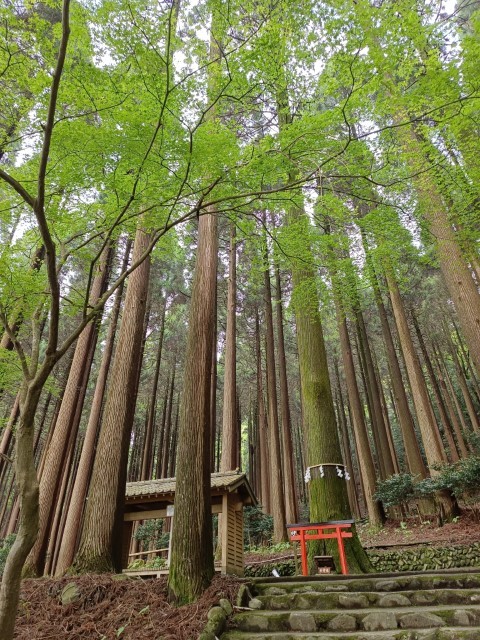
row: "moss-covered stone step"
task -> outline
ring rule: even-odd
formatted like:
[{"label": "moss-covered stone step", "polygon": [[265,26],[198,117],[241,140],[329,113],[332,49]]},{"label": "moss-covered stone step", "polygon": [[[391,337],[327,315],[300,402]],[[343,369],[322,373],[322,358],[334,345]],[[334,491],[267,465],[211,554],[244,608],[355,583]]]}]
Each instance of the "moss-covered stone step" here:
[{"label": "moss-covered stone step", "polygon": [[443,606],[417,607],[408,607],[392,609],[371,608],[363,610],[353,609],[329,611],[314,610],[294,611],[250,611],[234,615],[233,623],[240,631],[253,632],[299,632],[308,633],[321,631],[350,633],[356,631],[382,631],[400,629],[427,629],[445,627],[480,627],[480,607],[473,605],[464,605],[460,607],[447,608]]},{"label": "moss-covered stone step", "polygon": [[324,610],[337,609],[365,609],[371,607],[390,608],[394,607],[464,604],[475,604],[480,605],[480,591],[476,589],[424,589],[418,591],[406,590],[399,592],[320,592],[316,591],[297,593],[286,593],[278,595],[258,595],[255,599],[255,604],[259,609],[282,610],[297,610],[320,609]]},{"label": "moss-covered stone step", "polygon": [[469,628],[450,628],[444,627],[439,629],[407,630],[409,629],[374,632],[369,633],[361,632],[349,633],[309,632],[305,633],[299,632],[280,632],[251,634],[253,632],[244,632],[237,630],[232,630],[228,631],[221,636],[221,640],[479,640],[480,636],[480,630]]},{"label": "moss-covered stone step", "polygon": [[407,575],[397,574],[371,574],[359,576],[350,576],[343,578],[338,576],[332,577],[312,577],[300,579],[296,577],[273,580],[252,581],[254,592],[260,595],[277,596],[294,593],[333,592],[386,592],[432,590],[437,589],[480,589],[480,573],[461,572],[451,573],[411,574]]}]

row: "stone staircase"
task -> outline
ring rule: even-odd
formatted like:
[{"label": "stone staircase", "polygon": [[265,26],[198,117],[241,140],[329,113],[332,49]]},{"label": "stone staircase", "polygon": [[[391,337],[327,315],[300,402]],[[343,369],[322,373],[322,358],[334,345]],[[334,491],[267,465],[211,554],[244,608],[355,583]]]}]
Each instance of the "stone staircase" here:
[{"label": "stone staircase", "polygon": [[463,640],[480,640],[480,569],[459,569],[437,572],[357,575],[353,576],[322,576],[260,579],[253,581],[244,591],[244,605],[250,609],[235,614],[220,640]]}]

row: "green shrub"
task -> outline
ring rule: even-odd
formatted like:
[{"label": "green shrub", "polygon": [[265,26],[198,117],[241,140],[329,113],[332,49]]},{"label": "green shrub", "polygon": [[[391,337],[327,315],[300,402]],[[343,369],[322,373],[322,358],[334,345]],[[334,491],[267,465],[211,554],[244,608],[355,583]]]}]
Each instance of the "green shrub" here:
[{"label": "green shrub", "polygon": [[143,547],[147,550],[151,543],[156,548],[168,548],[170,533],[163,531],[164,523],[164,519],[153,519],[151,520],[147,520],[137,528],[135,535],[135,539],[143,543]]},{"label": "green shrub", "polygon": [[273,520],[272,516],[263,513],[260,506],[252,506],[244,508],[244,544],[248,547],[259,547],[268,546],[272,543],[273,529]]},{"label": "green shrub", "polygon": [[416,482],[412,474],[400,474],[394,475],[382,482],[378,483],[377,491],[374,497],[382,502],[385,508],[408,503],[412,499],[433,496],[436,491],[449,490],[458,499],[462,499],[467,502],[474,502],[480,499],[480,456],[471,455],[454,463],[440,466],[435,469],[439,472],[436,476]]},{"label": "green shrub", "polygon": [[395,474],[383,481],[378,483],[374,499],[382,502],[385,508],[399,505],[406,504],[415,497],[414,480],[414,476],[410,474]]},{"label": "green shrub", "polygon": [[474,432],[470,432],[467,436],[466,438],[473,451],[474,451],[476,455],[480,455],[480,433]]},{"label": "green shrub", "polygon": [[11,534],[1,541],[0,539],[0,577],[3,573],[3,572],[8,554],[16,538],[16,534]]},{"label": "green shrub", "polygon": [[295,575],[295,564],[293,560],[289,561],[279,561],[271,563],[251,564],[245,566],[245,571],[244,573],[245,577],[271,577],[274,569],[282,576],[291,576]]},{"label": "green shrub", "polygon": [[469,498],[478,497],[480,490],[480,456],[470,456],[452,464],[441,467],[440,474],[435,480],[439,488],[448,489],[457,497]]}]

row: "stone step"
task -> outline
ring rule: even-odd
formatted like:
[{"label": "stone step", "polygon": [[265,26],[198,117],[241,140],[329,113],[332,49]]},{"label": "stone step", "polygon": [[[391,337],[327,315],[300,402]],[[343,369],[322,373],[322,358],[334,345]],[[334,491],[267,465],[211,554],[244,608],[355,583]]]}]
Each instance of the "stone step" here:
[{"label": "stone step", "polygon": [[351,633],[358,631],[389,631],[399,629],[432,629],[444,627],[480,627],[480,606],[462,604],[461,608],[442,606],[391,608],[387,610],[378,608],[371,608],[363,610],[353,609],[338,610],[268,611],[259,610],[240,613],[234,616],[232,625],[245,632],[292,632],[313,633],[322,631]]},{"label": "stone step", "polygon": [[396,592],[320,592],[316,591],[297,593],[286,593],[282,595],[257,595],[251,606],[264,610],[298,610],[319,609],[323,610],[338,609],[366,609],[372,607],[388,608],[397,607],[442,605],[475,604],[480,605],[480,591],[476,589],[442,589],[407,590]]},{"label": "stone step", "polygon": [[293,577],[289,578],[253,580],[253,591],[258,595],[277,596],[295,593],[330,592],[383,592],[412,591],[442,589],[480,589],[480,573],[478,569],[474,572],[454,572],[398,574],[375,574],[340,576],[311,576],[307,578]]},{"label": "stone step", "polygon": [[221,636],[221,640],[480,640],[480,628],[474,628],[458,627],[454,628],[444,627],[439,629],[421,629],[409,630],[409,629],[374,632],[367,633],[363,632],[350,633],[312,632],[305,633],[299,632],[264,632],[256,633],[233,630],[228,631]]},{"label": "stone step", "polygon": [[480,640],[480,569],[472,571],[462,570],[403,574],[372,574],[366,575],[302,577],[252,580],[246,592],[250,589],[252,610],[236,614],[230,622],[230,628],[222,635],[221,640]]}]

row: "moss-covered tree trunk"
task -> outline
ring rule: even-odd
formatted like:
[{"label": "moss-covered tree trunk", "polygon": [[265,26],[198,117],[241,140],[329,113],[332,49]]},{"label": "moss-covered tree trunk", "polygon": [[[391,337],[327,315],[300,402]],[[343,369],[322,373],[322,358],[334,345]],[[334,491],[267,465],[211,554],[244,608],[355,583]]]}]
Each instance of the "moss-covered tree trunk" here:
[{"label": "moss-covered tree trunk", "polygon": [[12,640],[19,599],[22,570],[27,557],[34,544],[38,532],[39,512],[39,489],[33,451],[35,413],[37,409],[41,391],[56,361],[53,357],[47,357],[34,379],[29,382],[24,381],[20,393],[20,416],[16,436],[15,474],[19,500],[19,509],[20,517],[18,530],[15,541],[8,555],[2,577],[0,592],[0,639],[5,640]]},{"label": "moss-covered tree trunk", "polygon": [[[318,307],[318,296],[316,295],[314,274],[295,266],[292,271],[294,295],[298,296],[295,311],[300,371],[302,405],[304,428],[306,465],[310,466],[325,463],[341,463],[342,459],[331,389],[322,327]],[[333,469],[329,469],[324,478],[313,477],[308,484],[310,512],[310,520],[314,522],[345,519],[351,519],[346,480],[337,476]],[[345,542],[348,567],[351,573],[371,571],[372,567],[356,535]],[[328,543],[327,547],[339,567],[336,543]]]},{"label": "moss-covered tree trunk", "polygon": [[355,437],[357,445],[358,462],[363,481],[364,495],[370,522],[374,526],[380,526],[383,522],[381,510],[374,496],[376,488],[376,474],[367,431],[363,407],[359,392],[346,320],[340,303],[337,299],[336,303],[337,311],[337,322],[339,330],[341,349],[348,395],[352,414]]},{"label": "moss-covered tree trunk", "polygon": [[[310,242],[310,221],[302,205],[294,204],[287,211],[286,225],[289,236],[303,239],[295,244],[302,247],[302,255],[291,261],[292,285],[292,298],[295,314],[300,375],[303,427],[305,446],[305,463],[308,467],[324,463],[341,463],[342,459],[324,341],[314,257]],[[346,480],[328,472],[324,478],[313,477],[308,484],[310,520],[314,522],[351,518]],[[355,532],[354,536],[345,542],[349,572],[372,571],[372,566]],[[292,122],[288,98],[288,90],[284,69],[280,66],[277,93],[277,115],[280,132],[286,131]],[[329,543],[327,547],[338,563],[337,545]],[[286,52],[281,40],[278,53],[281,65]],[[295,169],[291,169],[289,177],[290,182],[295,182]]]}]

